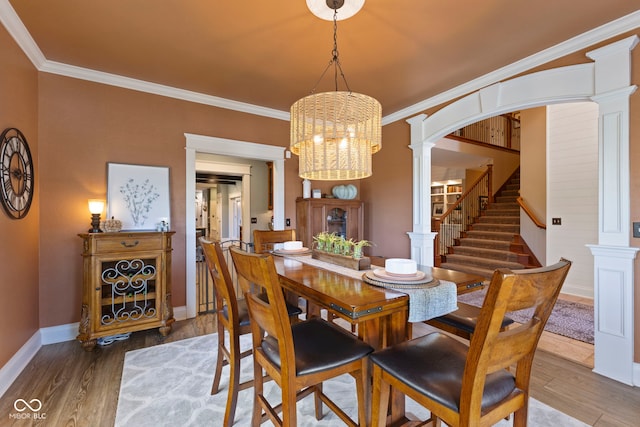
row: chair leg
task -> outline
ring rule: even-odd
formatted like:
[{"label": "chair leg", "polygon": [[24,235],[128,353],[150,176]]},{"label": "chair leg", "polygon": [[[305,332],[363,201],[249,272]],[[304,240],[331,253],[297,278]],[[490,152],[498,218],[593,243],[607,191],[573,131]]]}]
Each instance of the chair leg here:
[{"label": "chair leg", "polygon": [[251,423],[252,427],[259,427],[262,421],[262,414],[261,397],[263,394],[263,377],[262,368],[254,359],[254,370],[253,374],[254,382],[254,398],[252,419]]},{"label": "chair leg", "polygon": [[218,329],[218,339],[217,358],[213,382],[211,391],[211,395],[217,394],[219,390],[219,385],[221,377],[222,368],[224,364],[225,356],[223,349],[224,347],[224,329],[219,326]]},{"label": "chair leg", "polygon": [[315,385],[314,390],[315,413],[315,415],[317,420],[321,420],[323,416],[322,412],[323,408],[322,405],[322,401],[320,395],[323,391],[323,385],[322,383]]},{"label": "chair leg", "polygon": [[525,402],[522,408],[514,412],[514,416],[513,425],[515,427],[526,427],[527,425],[528,411],[528,399],[525,399]]},{"label": "chair leg", "polygon": [[240,374],[240,366],[241,358],[239,342],[239,337],[236,336],[232,338],[230,353],[230,364],[229,387],[224,420],[223,425],[226,427],[231,427],[234,422],[238,394],[239,390]]},{"label": "chair leg", "polygon": [[373,394],[371,406],[372,408],[372,414],[371,427],[385,427],[388,411],[388,407],[390,392],[390,385],[382,380],[382,370],[379,366],[375,365],[373,367],[373,389],[372,394]]},{"label": "chair leg", "polygon": [[355,374],[358,411],[358,422],[360,426],[365,426],[369,425],[369,415],[371,410],[369,405],[370,399],[367,399],[371,389],[368,385],[370,380],[369,376],[368,367],[369,363],[368,359],[363,359],[361,370]]}]

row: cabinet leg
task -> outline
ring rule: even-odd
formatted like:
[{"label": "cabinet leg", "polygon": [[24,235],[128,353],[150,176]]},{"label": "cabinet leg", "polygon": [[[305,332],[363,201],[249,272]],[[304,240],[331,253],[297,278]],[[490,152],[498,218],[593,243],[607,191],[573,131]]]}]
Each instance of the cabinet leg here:
[{"label": "cabinet leg", "polygon": [[90,339],[92,340],[81,341],[82,348],[86,351],[89,352],[93,351],[97,343],[97,340],[95,339]]},{"label": "cabinet leg", "polygon": [[168,325],[164,326],[163,326],[159,328],[159,331],[162,336],[165,337],[171,332],[172,328],[171,324]]}]

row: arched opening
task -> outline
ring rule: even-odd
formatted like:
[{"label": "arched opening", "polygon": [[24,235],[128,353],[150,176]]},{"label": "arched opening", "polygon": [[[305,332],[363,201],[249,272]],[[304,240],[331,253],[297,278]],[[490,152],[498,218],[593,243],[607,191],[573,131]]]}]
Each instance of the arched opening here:
[{"label": "arched opening", "polygon": [[599,104],[598,237],[598,244],[589,246],[594,258],[595,358],[595,372],[631,385],[640,383],[640,379],[634,379],[634,314],[633,310],[634,260],[638,249],[630,246],[629,112],[629,97],[637,88],[630,84],[630,52],[638,42],[638,36],[632,36],[586,54],[595,62],[558,68],[530,74],[484,88],[449,105],[429,117],[421,115],[409,119],[414,162],[413,193],[414,228],[410,233],[412,258],[425,265],[433,265],[433,239],[435,235],[430,228],[430,211],[423,200],[430,200],[431,149],[440,138],[468,124],[496,115],[537,106],[578,101],[593,101]]}]

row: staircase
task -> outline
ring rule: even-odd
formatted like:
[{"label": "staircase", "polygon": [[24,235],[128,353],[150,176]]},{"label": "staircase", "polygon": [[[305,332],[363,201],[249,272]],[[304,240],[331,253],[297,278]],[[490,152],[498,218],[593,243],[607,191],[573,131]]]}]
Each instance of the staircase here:
[{"label": "staircase", "polygon": [[497,268],[521,269],[539,266],[520,237],[520,208],[517,201],[519,195],[520,183],[519,173],[515,173],[502,188],[494,200],[468,228],[467,232],[462,232],[460,238],[455,240],[455,245],[448,248],[448,253],[442,257],[441,267],[448,269],[470,273],[479,275],[489,279]]}]

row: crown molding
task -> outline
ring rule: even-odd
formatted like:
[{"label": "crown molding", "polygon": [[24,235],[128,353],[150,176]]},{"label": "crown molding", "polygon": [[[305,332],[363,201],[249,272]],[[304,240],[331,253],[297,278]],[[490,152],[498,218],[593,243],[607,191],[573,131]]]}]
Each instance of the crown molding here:
[{"label": "crown molding", "polygon": [[287,121],[289,120],[289,112],[274,109],[205,94],[122,76],[89,69],[47,60],[39,69],[39,71],[85,80],[118,87],[177,99],[256,115]]},{"label": "crown molding", "polygon": [[[40,71],[114,86],[177,99],[286,121],[290,120],[289,112],[223,98],[117,75],[47,60],[10,4],[8,0],[0,0],[0,21],[34,65]],[[596,28],[523,59],[451,89],[383,117],[382,126],[419,114],[425,110],[450,101],[549,62],[640,27],[640,10]]]}]

